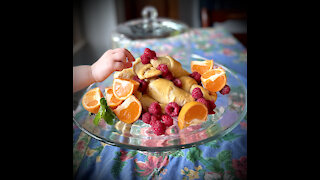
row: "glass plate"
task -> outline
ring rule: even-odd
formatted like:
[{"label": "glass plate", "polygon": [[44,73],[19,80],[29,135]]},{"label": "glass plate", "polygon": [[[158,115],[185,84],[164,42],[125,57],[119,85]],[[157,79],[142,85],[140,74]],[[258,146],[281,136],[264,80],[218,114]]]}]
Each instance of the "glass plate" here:
[{"label": "glass plate", "polygon": [[[192,125],[182,130],[177,127],[175,121],[174,125],[166,130],[166,135],[157,136],[153,135],[150,125],[143,123],[140,119],[131,125],[131,127],[127,126],[122,128],[115,128],[115,125],[108,125],[102,119],[97,127],[93,123],[94,116],[89,114],[82,106],[81,100],[73,115],[73,121],[80,129],[90,136],[109,145],[130,149],[144,151],[154,152],[173,151],[203,144],[216,139],[225,135],[234,129],[246,115],[247,109],[247,91],[242,81],[230,70],[219,63],[215,63],[215,64],[224,68],[226,72],[227,79],[227,83],[231,88],[229,95],[223,95],[217,93],[218,97],[216,103],[215,114],[211,115],[208,115],[207,121],[197,125]],[[94,83],[87,88],[86,92],[92,88],[99,87],[104,95],[104,88],[112,85],[113,75],[112,75],[101,83]]]}]

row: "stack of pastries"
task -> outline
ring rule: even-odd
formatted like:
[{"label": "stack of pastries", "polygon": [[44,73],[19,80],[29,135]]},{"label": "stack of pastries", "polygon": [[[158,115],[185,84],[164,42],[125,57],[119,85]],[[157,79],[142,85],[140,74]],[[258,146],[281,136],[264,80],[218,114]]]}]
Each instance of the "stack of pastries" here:
[{"label": "stack of pastries", "polygon": [[[139,89],[133,94],[140,102],[143,110],[140,117],[145,123],[152,125],[152,116],[163,122],[164,120],[163,116],[177,116],[177,114],[173,115],[168,112],[169,106],[176,107],[179,111],[185,104],[197,100],[193,97],[192,93],[195,88],[200,89],[205,99],[214,103],[217,98],[217,94],[209,91],[201,86],[201,80],[194,78],[193,74],[183,69],[181,63],[170,56],[156,56],[154,51],[147,48],[146,49],[143,55],[135,61],[132,68],[124,69],[121,71],[115,72],[114,78],[127,79],[138,81],[140,85]],[[153,128],[156,135],[160,135],[164,134],[165,129],[174,123],[169,121],[169,125],[159,125]],[[161,112],[159,115],[150,113],[152,108],[156,108],[160,108]],[[116,125],[116,127],[124,127],[123,122],[119,121]],[[212,109],[208,110],[209,114],[214,112]],[[166,120],[171,117],[165,117]],[[151,115],[144,115],[148,113]],[[148,120],[144,119],[148,118]]]}]

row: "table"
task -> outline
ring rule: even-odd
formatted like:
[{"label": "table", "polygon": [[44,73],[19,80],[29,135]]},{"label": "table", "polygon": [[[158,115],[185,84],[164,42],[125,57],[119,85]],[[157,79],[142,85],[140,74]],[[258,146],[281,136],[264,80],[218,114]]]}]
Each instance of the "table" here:
[{"label": "table", "polygon": [[[247,116],[246,116],[235,129],[223,137],[205,144],[187,149],[178,150],[172,154],[159,154],[153,155],[136,151],[107,145],[90,137],[83,132],[75,125],[73,127],[73,163],[74,179],[80,180],[101,179],[153,179],[157,174],[159,179],[247,179]],[[209,59],[213,59],[217,62],[231,69],[244,83],[247,87],[247,51],[245,47],[228,32],[224,29],[204,28],[199,29],[192,29],[191,38],[191,52]]]}]

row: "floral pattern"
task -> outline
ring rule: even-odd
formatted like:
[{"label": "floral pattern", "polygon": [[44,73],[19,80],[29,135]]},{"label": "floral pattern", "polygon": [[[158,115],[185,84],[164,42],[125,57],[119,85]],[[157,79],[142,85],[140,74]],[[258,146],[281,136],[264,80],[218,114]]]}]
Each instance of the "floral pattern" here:
[{"label": "floral pattern", "polygon": [[[155,154],[126,149],[107,145],[91,138],[74,125],[73,130],[73,161],[74,179],[78,180],[85,179],[146,179],[179,179],[232,180],[247,179],[247,115],[236,128],[225,136],[199,146],[186,149],[182,149],[166,154]],[[246,86],[247,66],[247,50],[228,32],[222,29],[206,28],[208,29],[193,29],[190,38],[191,43],[187,48],[191,49],[192,53],[196,54],[209,58],[213,57],[214,61],[226,66],[231,69],[237,74],[240,79],[244,81]],[[183,45],[173,40],[167,40],[170,42],[162,46],[163,41],[159,42],[154,42],[153,46],[160,48],[161,52],[168,52],[176,57],[186,57]],[[135,56],[142,53],[146,45],[142,43],[134,47],[127,47]],[[231,105],[234,110],[239,110],[240,105],[236,103]],[[244,96],[233,96],[235,102],[239,101]]]}]

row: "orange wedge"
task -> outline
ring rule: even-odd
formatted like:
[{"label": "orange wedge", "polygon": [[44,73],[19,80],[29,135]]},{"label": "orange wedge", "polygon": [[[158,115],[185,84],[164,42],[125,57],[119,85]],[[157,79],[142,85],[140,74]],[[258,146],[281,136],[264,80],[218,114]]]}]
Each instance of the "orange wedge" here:
[{"label": "orange wedge", "polygon": [[203,87],[210,91],[212,93],[214,93],[220,91],[226,84],[227,80],[225,72],[222,68],[215,68],[217,69],[213,69],[209,70],[206,72],[201,76],[201,80]]},{"label": "orange wedge", "polygon": [[187,103],[182,107],[178,116],[178,127],[181,129],[188,127],[191,124],[193,124],[201,122],[206,121],[208,113],[208,110],[206,106],[202,103],[196,101],[192,101]]},{"label": "orange wedge", "polygon": [[131,124],[137,120],[138,120],[140,116],[142,111],[142,107],[140,102],[134,95],[130,95],[126,100],[115,109],[113,110],[116,115],[119,119],[120,120],[126,123]]},{"label": "orange wedge", "polygon": [[97,114],[99,110],[100,106],[100,99],[104,96],[99,88],[100,87],[95,87],[97,88],[92,89],[85,93],[84,97],[83,95],[82,103],[83,107],[88,111],[92,113]]},{"label": "orange wedge", "polygon": [[124,101],[122,100],[121,100],[114,96],[112,87],[108,87],[106,88],[105,89],[105,95],[107,103],[108,106],[112,108],[114,108],[121,104]]},{"label": "orange wedge", "polygon": [[196,71],[197,72],[202,75],[203,74],[208,71],[208,70],[213,69],[214,62],[212,61],[214,60],[207,60],[203,61],[191,61],[191,71],[194,72]]},{"label": "orange wedge", "polygon": [[118,98],[120,100],[124,100],[128,98],[131,95],[138,89],[139,85],[140,84],[136,81],[129,79],[127,79],[115,78],[113,82],[113,93],[117,99]]}]

